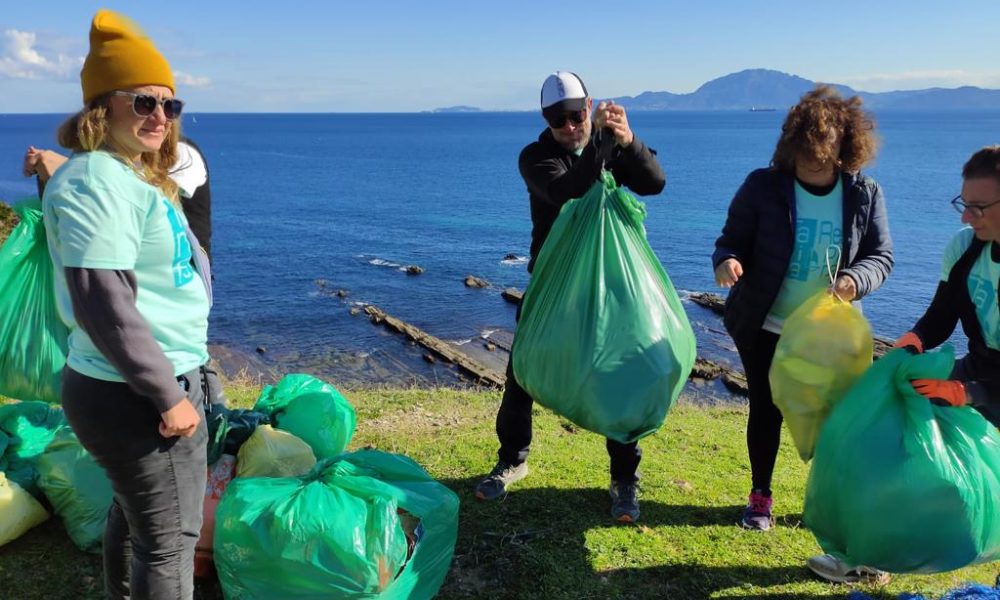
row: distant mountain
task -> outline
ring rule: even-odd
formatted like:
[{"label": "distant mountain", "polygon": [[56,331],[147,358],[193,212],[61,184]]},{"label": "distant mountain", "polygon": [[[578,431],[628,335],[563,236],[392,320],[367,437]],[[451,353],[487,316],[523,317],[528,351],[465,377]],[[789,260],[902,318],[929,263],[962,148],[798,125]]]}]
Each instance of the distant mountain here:
[{"label": "distant mountain", "polygon": [[[617,97],[612,100],[631,110],[745,110],[767,108],[785,110],[797,103],[802,95],[814,87],[816,83],[801,77],[767,69],[749,69],[711,80],[690,94],[676,94],[668,92],[644,92],[636,96]],[[1000,108],[1000,90],[991,90],[968,86],[955,89],[934,88],[921,90],[877,93],[858,92],[847,86],[831,83],[843,96],[859,95],[869,109],[967,109]]]}]

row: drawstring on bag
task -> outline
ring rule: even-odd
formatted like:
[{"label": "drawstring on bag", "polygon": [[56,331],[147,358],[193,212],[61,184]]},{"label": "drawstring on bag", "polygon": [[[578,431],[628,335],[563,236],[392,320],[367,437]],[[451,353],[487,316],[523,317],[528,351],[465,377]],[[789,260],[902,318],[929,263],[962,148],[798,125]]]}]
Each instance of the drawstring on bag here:
[{"label": "drawstring on bag", "polygon": [[[830,291],[837,299],[843,302],[848,302],[838,295],[835,288],[835,273],[839,273],[842,256],[842,251],[840,247],[831,244],[827,246],[825,254],[827,272],[830,282]],[[831,266],[831,249],[836,251],[836,257],[835,268]]]}]

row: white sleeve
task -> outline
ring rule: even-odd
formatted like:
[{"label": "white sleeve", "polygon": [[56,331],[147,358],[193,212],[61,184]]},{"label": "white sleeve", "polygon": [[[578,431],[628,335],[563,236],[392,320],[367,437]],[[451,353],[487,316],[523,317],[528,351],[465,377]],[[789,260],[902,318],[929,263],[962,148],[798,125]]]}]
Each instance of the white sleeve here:
[{"label": "white sleeve", "polygon": [[170,171],[170,176],[179,187],[181,195],[188,198],[192,197],[195,191],[207,181],[207,168],[199,152],[181,140],[177,146],[177,159]]}]

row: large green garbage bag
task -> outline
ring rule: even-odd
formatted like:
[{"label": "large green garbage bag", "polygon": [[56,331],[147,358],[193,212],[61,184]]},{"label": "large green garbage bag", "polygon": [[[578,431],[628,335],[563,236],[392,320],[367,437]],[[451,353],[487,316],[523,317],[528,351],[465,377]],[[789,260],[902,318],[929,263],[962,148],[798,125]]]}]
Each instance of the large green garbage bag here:
[{"label": "large green garbage bag", "polygon": [[51,504],[55,513],[60,517],[71,539],[77,547],[84,551],[100,552],[108,511],[113,499],[113,490],[105,472],[82,446],[71,429],[67,428],[58,433],[38,461],[38,484]]},{"label": "large green garbage bag", "polygon": [[0,250],[0,394],[11,398],[60,402],[61,374],[66,359],[68,331],[58,314],[53,281],[53,266],[48,250],[40,202],[37,198],[19,202],[13,207],[20,220]]},{"label": "large green garbage bag", "polygon": [[695,361],[695,337],[675,289],[645,238],[645,206],[624,189],[617,187],[611,174],[606,171],[584,196],[564,205],[539,254],[523,302],[512,351],[513,369],[518,382],[534,400],[587,429],[623,443],[633,442],[657,430],[682,389]]},{"label": "large green garbage bag", "polygon": [[39,401],[24,401],[0,405],[0,432],[8,438],[6,446],[0,455],[0,471],[5,472],[8,479],[15,482],[39,500],[44,497],[37,483],[37,464],[38,460],[58,431],[68,426],[61,408]]},{"label": "large green garbage bag", "polygon": [[805,461],[810,460],[821,428],[830,410],[872,363],[873,341],[870,325],[858,309],[823,290],[802,304],[785,320],[782,334],[778,342],[769,375],[774,404],[780,409],[801,458]]},{"label": "large green garbage bag", "polygon": [[854,565],[866,565],[897,573],[936,573],[1000,559],[1000,434],[977,411],[968,407],[936,407],[911,387],[910,380],[920,378],[948,378],[955,359],[949,346],[941,351],[913,356],[898,348],[877,361],[856,383],[832,411],[820,433],[806,490],[804,520],[824,550]]},{"label": "large green garbage bag", "polygon": [[309,375],[301,374],[291,374],[284,377],[275,385],[270,385],[264,388],[253,409],[268,415],[273,426],[293,434],[309,444],[318,459],[333,457],[344,451],[355,431],[356,419],[354,408],[334,386]]},{"label": "large green garbage bag", "polygon": [[[334,598],[430,599],[436,594],[449,570],[457,534],[459,501],[456,495],[407,457],[368,449],[321,461],[308,475],[296,478],[237,478],[230,483],[216,512],[215,562],[225,595],[229,600],[267,598],[297,599]],[[415,517],[419,522],[408,541],[404,518]],[[412,554],[407,560],[409,543],[413,541]]]}]

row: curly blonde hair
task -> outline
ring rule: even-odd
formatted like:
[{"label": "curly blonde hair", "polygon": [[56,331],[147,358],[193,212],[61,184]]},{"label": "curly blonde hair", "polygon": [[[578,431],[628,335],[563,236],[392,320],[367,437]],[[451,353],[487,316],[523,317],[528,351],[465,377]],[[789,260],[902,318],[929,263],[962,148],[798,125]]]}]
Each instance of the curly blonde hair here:
[{"label": "curly blonde hair", "polygon": [[169,171],[177,158],[177,143],[180,137],[180,124],[176,121],[168,121],[167,132],[164,141],[157,152],[143,152],[138,165],[133,164],[124,151],[109,135],[109,95],[104,95],[92,101],[88,106],[65,121],[58,130],[58,144],[75,153],[102,150],[110,152],[136,171],[143,180],[161,190],[172,203],[179,205],[179,196],[177,184],[169,177]]},{"label": "curly blonde hair", "polygon": [[878,144],[873,117],[862,108],[862,100],[856,96],[845,99],[831,86],[820,84],[803,96],[799,103],[790,109],[782,127],[782,132],[772,158],[771,166],[781,171],[794,172],[796,161],[803,159],[825,164],[834,163],[841,171],[856,172],[874,159]]}]

